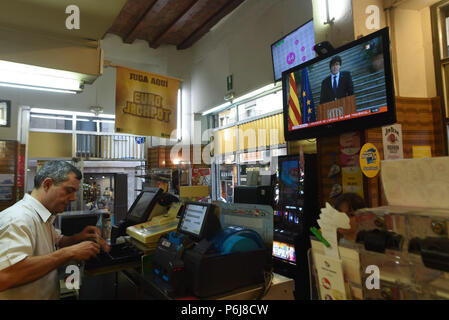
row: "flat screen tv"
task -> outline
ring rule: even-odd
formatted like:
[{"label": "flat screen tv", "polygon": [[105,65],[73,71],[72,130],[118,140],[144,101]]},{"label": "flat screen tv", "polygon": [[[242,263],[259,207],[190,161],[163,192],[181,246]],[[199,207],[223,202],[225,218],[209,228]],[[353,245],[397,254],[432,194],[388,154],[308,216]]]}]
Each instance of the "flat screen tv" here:
[{"label": "flat screen tv", "polygon": [[299,66],[290,69],[282,73],[284,124],[284,134],[286,140],[298,140],[332,135],[344,132],[382,126],[396,122],[396,116],[394,100],[394,90],[390,54],[389,29],[385,28],[376,32],[352,42],[322,56],[317,57]]},{"label": "flat screen tv", "polygon": [[310,20],[301,26],[271,45],[272,60],[274,75],[274,81],[276,82],[282,80],[282,72],[291,68],[299,65],[315,57],[316,55],[314,49],[315,41],[313,20]]}]

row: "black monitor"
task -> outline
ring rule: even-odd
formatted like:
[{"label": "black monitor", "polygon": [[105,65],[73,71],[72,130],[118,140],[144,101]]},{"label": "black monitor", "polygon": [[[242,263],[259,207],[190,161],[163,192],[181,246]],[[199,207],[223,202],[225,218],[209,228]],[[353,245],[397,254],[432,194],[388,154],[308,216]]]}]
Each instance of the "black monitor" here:
[{"label": "black monitor", "polygon": [[147,221],[152,210],[163,193],[162,189],[158,188],[145,188],[139,195],[136,199],[131,207],[128,212],[127,218],[126,219],[129,225],[137,224]]},{"label": "black monitor", "polygon": [[343,46],[288,70],[284,71],[282,75],[283,95],[284,132],[286,141],[329,136],[348,131],[363,130],[369,128],[378,127],[396,122],[393,79],[390,54],[389,28],[385,28]]},{"label": "black monitor", "polygon": [[268,205],[272,206],[274,201],[274,190],[272,186],[268,185],[269,186],[234,186],[234,203],[242,203],[253,204]]},{"label": "black monitor", "polygon": [[182,215],[178,225],[177,231],[187,235],[194,239],[195,241],[199,241],[205,238],[209,238],[221,229],[220,223],[217,216],[215,214],[215,207],[213,204],[196,202],[186,202],[184,208]]}]

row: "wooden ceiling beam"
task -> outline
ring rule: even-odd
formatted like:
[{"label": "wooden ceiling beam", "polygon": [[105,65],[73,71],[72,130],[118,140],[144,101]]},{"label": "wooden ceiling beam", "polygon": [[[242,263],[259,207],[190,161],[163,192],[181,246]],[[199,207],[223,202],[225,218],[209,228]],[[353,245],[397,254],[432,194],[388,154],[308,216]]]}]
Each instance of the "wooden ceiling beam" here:
[{"label": "wooden ceiling beam", "polygon": [[188,14],[195,5],[200,0],[193,0],[189,6],[175,19],[174,20],[165,30],[155,37],[151,43],[150,42],[150,47],[155,49],[159,47],[162,43],[165,38],[175,27],[178,23],[184,23],[181,21],[186,18]]},{"label": "wooden ceiling beam", "polygon": [[203,36],[216,24],[223,18],[246,0],[232,0],[227,3],[214,15],[210,18],[202,25],[198,28],[188,37],[180,43],[177,47],[178,50],[181,50],[189,48],[191,46]]},{"label": "wooden ceiling beam", "polygon": [[147,7],[143,10],[142,9],[141,13],[132,26],[128,31],[126,36],[123,39],[124,42],[129,44],[133,43],[136,39],[139,32],[140,32],[139,27],[150,13],[154,6],[159,2],[163,2],[163,5],[167,4],[170,0],[154,0],[152,3],[150,2],[147,3]]}]

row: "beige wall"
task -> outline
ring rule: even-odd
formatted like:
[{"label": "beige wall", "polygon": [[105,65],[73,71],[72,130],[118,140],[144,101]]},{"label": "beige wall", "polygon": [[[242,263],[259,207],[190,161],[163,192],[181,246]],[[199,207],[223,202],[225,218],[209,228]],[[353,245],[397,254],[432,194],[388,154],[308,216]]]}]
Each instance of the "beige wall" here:
[{"label": "beige wall", "polygon": [[72,133],[57,133],[35,132],[29,132],[28,155],[29,158],[72,158]]},{"label": "beige wall", "polygon": [[395,84],[395,95],[405,97],[436,97],[436,91],[434,63],[430,15],[430,8],[414,9],[414,6],[408,6],[405,8],[391,7],[388,1],[376,0],[353,0],[352,4],[354,19],[354,33],[357,37],[364,36],[377,30],[370,30],[366,28],[366,21],[370,15],[365,12],[368,5],[375,5],[379,7],[380,29],[386,26],[390,26],[390,31],[391,51]]},{"label": "beige wall", "polygon": [[326,21],[325,0],[312,0],[313,8],[313,14],[315,34],[315,42],[317,43],[325,41],[329,41],[335,48],[339,47],[354,40],[354,28],[352,6],[352,0],[333,0],[329,1],[330,6],[331,17],[335,17],[336,19],[334,23],[330,25],[323,23]]},{"label": "beige wall", "polygon": [[396,95],[404,97],[434,97],[436,94],[435,77],[430,19],[430,8],[425,8],[421,10],[413,10],[394,8],[391,13],[395,43],[398,82],[396,86],[397,90]]}]

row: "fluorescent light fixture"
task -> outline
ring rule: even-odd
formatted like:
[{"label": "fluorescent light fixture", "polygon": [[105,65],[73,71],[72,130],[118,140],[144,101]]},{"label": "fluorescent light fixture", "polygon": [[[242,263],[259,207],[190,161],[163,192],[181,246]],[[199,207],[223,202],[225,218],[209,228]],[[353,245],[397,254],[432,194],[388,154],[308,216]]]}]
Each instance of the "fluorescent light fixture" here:
[{"label": "fluorescent light fixture", "polygon": [[232,103],[231,102],[227,102],[221,105],[217,106],[202,113],[202,116],[221,111],[233,105],[251,100],[258,97],[258,96],[276,92],[278,90],[282,89],[282,83],[280,82],[276,82],[278,83],[273,83],[253,91],[249,93],[234,99]]},{"label": "fluorescent light fixture", "polygon": [[203,116],[206,115],[220,111],[232,105],[231,104],[230,102],[229,102],[227,102],[223,104],[215,107],[206,111],[202,113]]},{"label": "fluorescent light fixture", "polygon": [[76,94],[77,93],[76,91],[64,90],[47,88],[39,87],[35,87],[23,85],[19,85],[15,84],[7,83],[0,82],[0,86],[5,87],[17,88],[22,89],[36,90],[40,91],[44,91],[60,93]]},{"label": "fluorescent light fixture", "polygon": [[39,90],[73,94],[82,91],[79,80],[75,78],[75,74],[70,72],[34,66],[11,62],[0,60],[0,84],[3,86],[26,89]]},{"label": "fluorescent light fixture", "polygon": [[268,91],[268,90],[276,88],[277,87],[273,84],[271,84],[258,89],[253,91],[249,93],[235,99],[234,100],[233,102],[236,103],[246,100],[250,99]]},{"label": "fluorescent light fixture", "polygon": [[74,119],[70,118],[60,117],[56,116],[40,115],[33,115],[33,114],[29,117],[34,118],[50,119],[59,120],[64,120],[71,121]]},{"label": "fluorescent light fixture", "polygon": [[179,142],[182,138],[182,90],[180,89],[178,89],[177,102],[177,125],[176,138]]},{"label": "fluorescent light fixture", "polygon": [[[73,115],[89,117],[94,117],[96,116],[92,113],[84,112],[78,112],[63,110],[48,109],[38,108],[31,108],[30,112],[33,113],[53,114],[58,115]],[[103,114],[99,117],[95,117],[100,119],[102,118],[109,119],[115,119],[115,115],[107,114]],[[82,119],[78,119],[76,120],[82,121]]]}]

